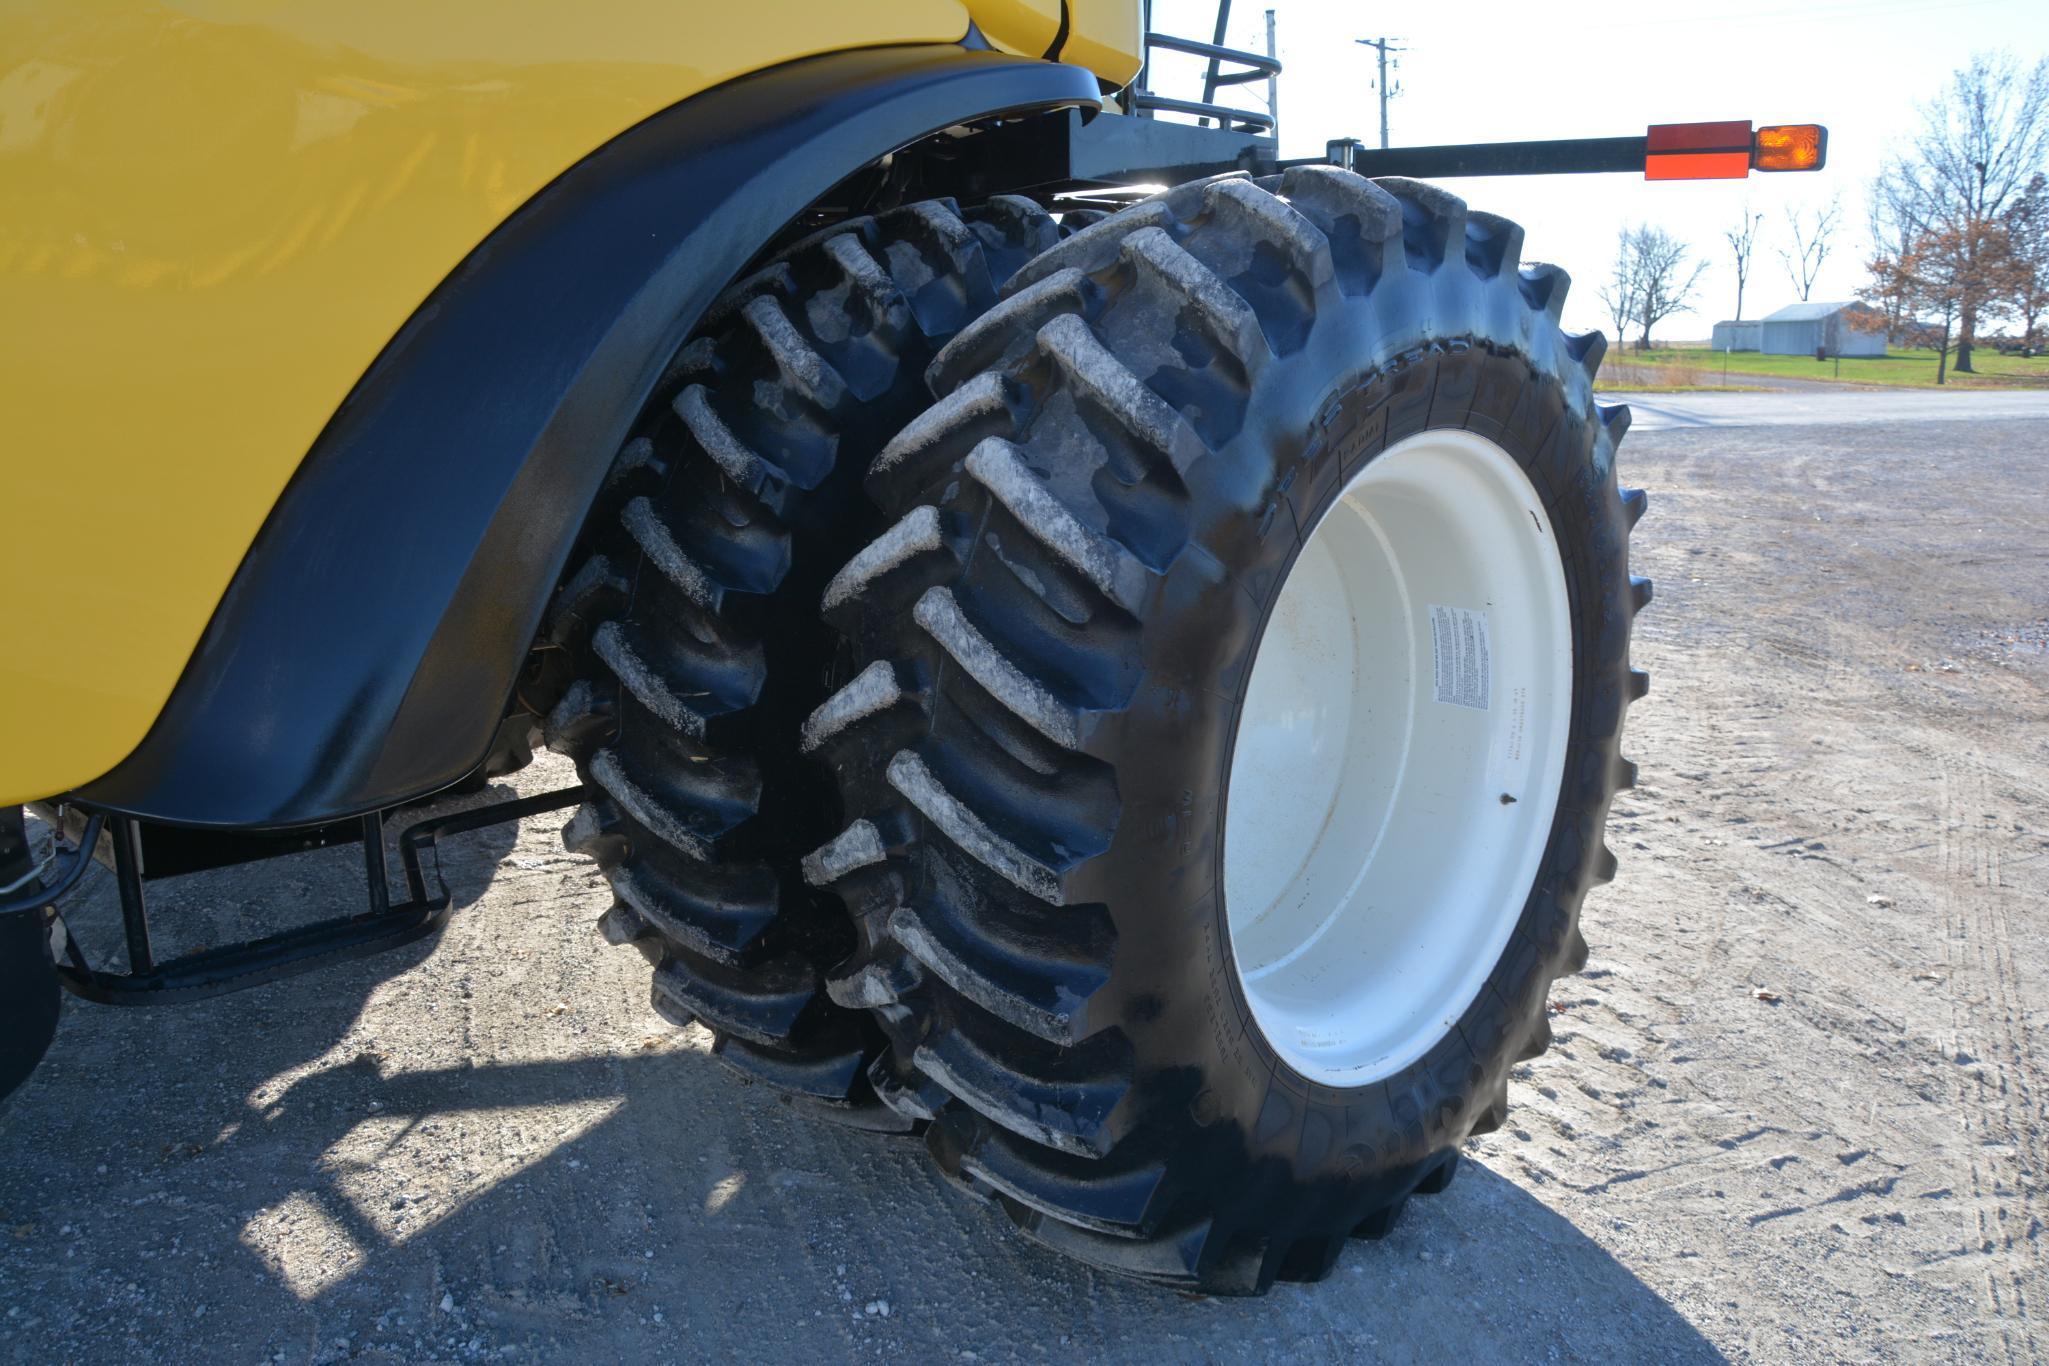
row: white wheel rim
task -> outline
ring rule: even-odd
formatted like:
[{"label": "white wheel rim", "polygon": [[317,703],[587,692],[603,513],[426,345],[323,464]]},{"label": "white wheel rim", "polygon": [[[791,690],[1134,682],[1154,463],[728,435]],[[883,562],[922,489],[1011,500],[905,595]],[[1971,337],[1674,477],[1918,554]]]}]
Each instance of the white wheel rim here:
[{"label": "white wheel rim", "polygon": [[1301,1076],[1336,1088],[1371,1084],[1424,1056],[1477,998],[1513,933],[1548,842],[1562,780],[1572,693],[1572,625],[1560,551],[1542,500],[1521,467],[1495,443],[1471,432],[1440,430],[1406,438],[1357,472],[1317,523],[1284,582],[1258,647],[1231,756],[1223,867],[1227,917],[1238,979],[1266,1041]]}]

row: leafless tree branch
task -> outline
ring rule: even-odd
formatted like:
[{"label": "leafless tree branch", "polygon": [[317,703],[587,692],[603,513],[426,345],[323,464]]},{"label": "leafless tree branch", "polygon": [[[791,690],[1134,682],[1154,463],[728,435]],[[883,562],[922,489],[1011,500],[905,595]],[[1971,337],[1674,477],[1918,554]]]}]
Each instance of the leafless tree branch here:
[{"label": "leafless tree branch", "polygon": [[1736,300],[1734,320],[1741,321],[1745,287],[1750,273],[1752,255],[1764,217],[1762,213],[1752,214],[1747,207],[1736,228],[1725,231],[1724,236],[1732,251],[1734,259],[1736,279]]},{"label": "leafless tree branch", "polygon": [[1838,198],[1813,213],[1811,218],[1801,211],[1790,207],[1785,212],[1793,243],[1791,251],[1782,247],[1779,252],[1801,301],[1810,301],[1814,284],[1830,251],[1841,216],[1841,206]]}]

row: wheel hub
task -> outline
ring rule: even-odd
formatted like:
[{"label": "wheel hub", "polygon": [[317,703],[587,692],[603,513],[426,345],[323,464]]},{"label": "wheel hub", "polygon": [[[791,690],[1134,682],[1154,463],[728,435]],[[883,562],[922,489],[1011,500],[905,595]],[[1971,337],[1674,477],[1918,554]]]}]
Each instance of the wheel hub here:
[{"label": "wheel hub", "polygon": [[1239,982],[1263,1035],[1292,1069],[1312,1081],[1345,1088],[1382,1080],[1424,1056],[1478,997],[1517,924],[1549,839],[1563,774],[1572,696],[1572,620],[1558,543],[1540,495],[1519,465],[1496,443],[1471,432],[1439,429],[1407,438],[1356,472],[1318,520],[1282,586],[1258,647],[1231,755],[1223,869],[1227,917]]}]

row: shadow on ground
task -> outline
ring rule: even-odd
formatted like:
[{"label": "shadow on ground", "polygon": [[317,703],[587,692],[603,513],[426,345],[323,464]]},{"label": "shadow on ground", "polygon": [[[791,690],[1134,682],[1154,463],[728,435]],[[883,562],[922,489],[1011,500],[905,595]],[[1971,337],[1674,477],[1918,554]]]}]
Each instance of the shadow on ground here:
[{"label": "shadow on ground", "polygon": [[[647,1011],[638,958],[604,954],[588,931],[589,895],[524,900],[510,887],[475,905],[509,848],[511,832],[452,845],[447,868],[461,910],[444,940],[172,1013],[73,1010],[47,1065],[0,1123],[0,1303],[7,1305],[2,1353],[19,1361],[119,1354],[305,1360],[527,1357],[703,1360],[894,1355],[994,1360],[1018,1357],[1524,1360],[1552,1355],[1720,1361],[1694,1327],[1593,1240],[1509,1180],[1471,1163],[1447,1194],[1417,1203],[1389,1240],[1353,1246],[1330,1281],[1250,1301],[1202,1300],[1125,1284],[1045,1254],[937,1176],[914,1141],[853,1133],[791,1112],[725,1073],[694,1034],[664,1033]],[[351,885],[353,851],[261,885],[303,911]],[[560,1035],[553,993],[532,990],[560,956],[579,972],[598,1023]],[[521,983],[449,943],[501,944],[522,926]],[[520,1058],[506,1043],[553,1029],[567,1055]]]}]

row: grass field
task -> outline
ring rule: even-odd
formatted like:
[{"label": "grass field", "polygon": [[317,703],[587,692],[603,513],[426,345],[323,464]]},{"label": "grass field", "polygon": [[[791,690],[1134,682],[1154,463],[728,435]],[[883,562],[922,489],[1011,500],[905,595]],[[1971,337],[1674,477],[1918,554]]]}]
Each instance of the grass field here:
[{"label": "grass field", "polygon": [[[1603,387],[1677,386],[1689,388],[1741,384],[1741,376],[1765,376],[1901,387],[1932,387],[1935,382],[1937,361],[1933,349],[1895,350],[1882,357],[1855,357],[1819,363],[1808,357],[1736,352],[1726,356],[1703,347],[1655,347],[1649,351],[1614,352],[1602,371]],[[2049,387],[2049,357],[2025,358],[2001,355],[1987,346],[1974,351],[1975,374],[1949,374],[1949,382],[1964,387]]]},{"label": "grass field", "polygon": [[1603,362],[1595,384],[1597,389],[1625,390],[1641,393],[1724,391],[1751,391],[1762,386],[1746,382],[1746,376],[1732,369],[1726,380],[1717,364],[1712,370],[1700,362],[1700,354],[1680,350],[1670,360],[1639,362],[1634,355],[1626,357],[1612,355]]}]

